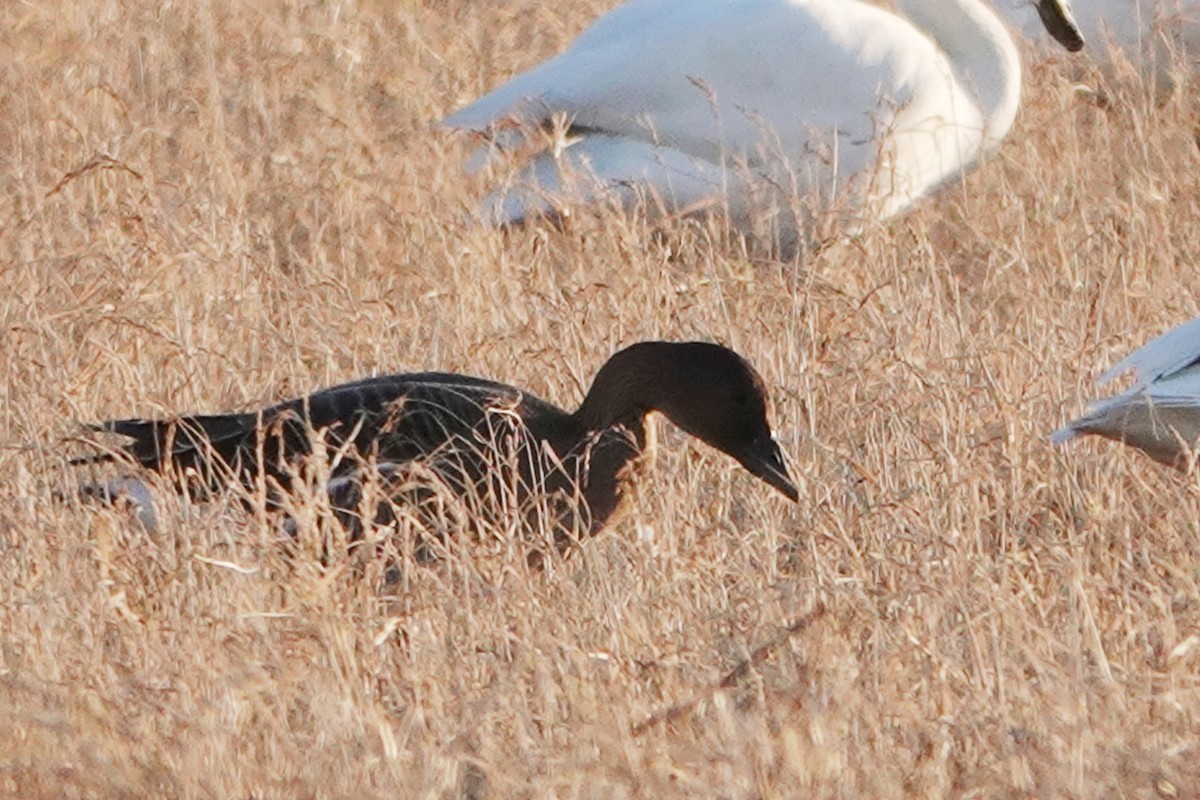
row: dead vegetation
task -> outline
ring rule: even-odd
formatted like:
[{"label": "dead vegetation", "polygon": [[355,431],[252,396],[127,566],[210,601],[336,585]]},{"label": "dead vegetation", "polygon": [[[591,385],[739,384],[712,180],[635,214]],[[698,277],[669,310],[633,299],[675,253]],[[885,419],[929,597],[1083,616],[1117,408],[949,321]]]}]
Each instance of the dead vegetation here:
[{"label": "dead vegetation", "polygon": [[[1200,790],[1200,503],[1196,482],[1106,442],[1053,450],[1044,436],[1081,407],[1093,374],[1151,335],[1195,315],[1200,193],[1195,94],[1184,90],[1157,106],[1129,75],[1108,82],[1105,106],[1086,100],[1065,65],[1031,69],[1018,127],[988,165],[913,213],[792,265],[751,262],[704,225],[652,235],[639,220],[578,218],[564,234],[538,229],[505,236],[465,224],[480,188],[459,172],[467,148],[431,123],[508,75],[558,49],[604,6],[600,2],[63,2],[0,5],[0,732],[0,797],[48,797],[720,797],[1195,797]],[[570,406],[600,363],[620,345],[651,337],[720,339],[744,353],[767,378],[802,499],[794,508],[723,458],[664,428],[657,467],[624,523],[538,575],[505,537],[454,547],[439,564],[409,568],[395,587],[352,560],[283,552],[267,519],[229,507],[163,500],[161,534],[149,537],[120,512],[53,502],[53,492],[73,480],[58,442],[82,421],[176,410],[239,409],[373,372],[436,368],[498,377]]]}]

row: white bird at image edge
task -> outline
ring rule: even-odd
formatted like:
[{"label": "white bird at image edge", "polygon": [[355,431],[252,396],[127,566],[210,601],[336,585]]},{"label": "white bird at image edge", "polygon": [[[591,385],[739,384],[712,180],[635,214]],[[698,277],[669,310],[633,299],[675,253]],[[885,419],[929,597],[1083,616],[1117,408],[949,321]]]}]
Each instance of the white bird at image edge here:
[{"label": "white bird at image edge", "polygon": [[1200,437],[1200,317],[1165,333],[1129,355],[1100,377],[1096,383],[1102,386],[1131,370],[1135,372],[1135,384],[1125,392],[1093,403],[1086,414],[1052,434],[1051,441],[1060,444],[1084,434],[1092,434],[1122,442],[1142,450],[1157,461],[1173,466],[1186,466],[1189,454]]}]

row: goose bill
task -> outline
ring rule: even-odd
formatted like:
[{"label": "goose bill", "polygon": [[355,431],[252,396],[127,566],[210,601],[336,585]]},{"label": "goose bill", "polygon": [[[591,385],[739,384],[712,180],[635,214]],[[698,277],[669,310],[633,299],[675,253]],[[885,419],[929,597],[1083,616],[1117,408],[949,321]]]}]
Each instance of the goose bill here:
[{"label": "goose bill", "polygon": [[1036,0],[1036,8],[1047,31],[1065,48],[1071,52],[1077,52],[1084,47],[1085,41],[1073,15],[1070,0]]},{"label": "goose bill", "polygon": [[794,502],[799,502],[799,492],[789,475],[780,449],[776,441],[771,436],[765,436],[753,441],[747,454],[737,460],[750,472],[767,483]]}]

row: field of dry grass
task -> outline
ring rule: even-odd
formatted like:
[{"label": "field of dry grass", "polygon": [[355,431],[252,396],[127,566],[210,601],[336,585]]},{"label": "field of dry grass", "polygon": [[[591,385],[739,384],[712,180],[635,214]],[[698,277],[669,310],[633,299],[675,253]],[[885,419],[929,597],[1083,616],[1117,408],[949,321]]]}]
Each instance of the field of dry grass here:
[{"label": "field of dry grass", "polygon": [[[1065,64],[1030,70],[1018,128],[984,168],[911,214],[788,266],[747,258],[703,225],[654,234],[636,220],[579,218],[567,231],[486,232],[463,224],[482,188],[459,171],[468,147],[431,124],[447,112],[557,49],[608,4],[599,0],[281,2],[67,0],[0,5],[0,797],[394,798],[1195,797],[1200,793],[1200,495],[1196,481],[1106,442],[1052,449],[1045,434],[1082,408],[1095,372],[1153,334],[1195,315],[1200,193],[1196,94],[1184,90],[1157,108],[1132,77],[1111,82],[1106,107],[1079,97]],[[366,374],[432,367],[498,377],[570,407],[604,358],[621,345],[650,337],[720,339],[756,363],[776,398],[775,421],[802,492],[797,507],[722,457],[662,425],[657,469],[623,523],[536,575],[511,540],[465,543],[443,563],[406,570],[402,585],[384,590],[373,567],[282,552],[267,521],[226,507],[163,501],[163,532],[149,537],[119,511],[53,501],[55,491],[76,481],[60,444],[81,422],[114,416],[240,408]]]}]

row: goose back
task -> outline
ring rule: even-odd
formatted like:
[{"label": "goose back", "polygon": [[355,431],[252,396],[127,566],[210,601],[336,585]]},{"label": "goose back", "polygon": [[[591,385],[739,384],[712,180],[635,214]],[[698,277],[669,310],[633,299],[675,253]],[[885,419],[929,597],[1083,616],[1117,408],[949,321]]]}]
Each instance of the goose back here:
[{"label": "goose back", "polygon": [[[544,517],[546,498],[561,495],[573,502],[551,503],[557,515],[551,527],[579,533],[598,531],[621,507],[621,486],[640,457],[645,439],[641,418],[630,418],[598,430],[585,430],[571,414],[539,398],[503,383],[450,373],[430,372],[375,377],[340,385],[256,411],[221,415],[195,415],[163,420],[113,420],[96,429],[131,439],[123,452],[144,467],[186,480],[199,476],[201,485],[213,488],[232,481],[251,487],[259,477],[267,477],[278,491],[287,492],[293,480],[306,479],[305,466],[317,440],[329,462],[332,487],[346,498],[357,499],[366,475],[382,476],[391,491],[404,484],[407,492],[425,496],[440,489],[472,502],[474,515],[494,517],[502,513],[497,502],[522,508],[537,502]],[[82,461],[107,459],[110,453],[85,457]],[[419,462],[417,473],[406,467]]]}]

